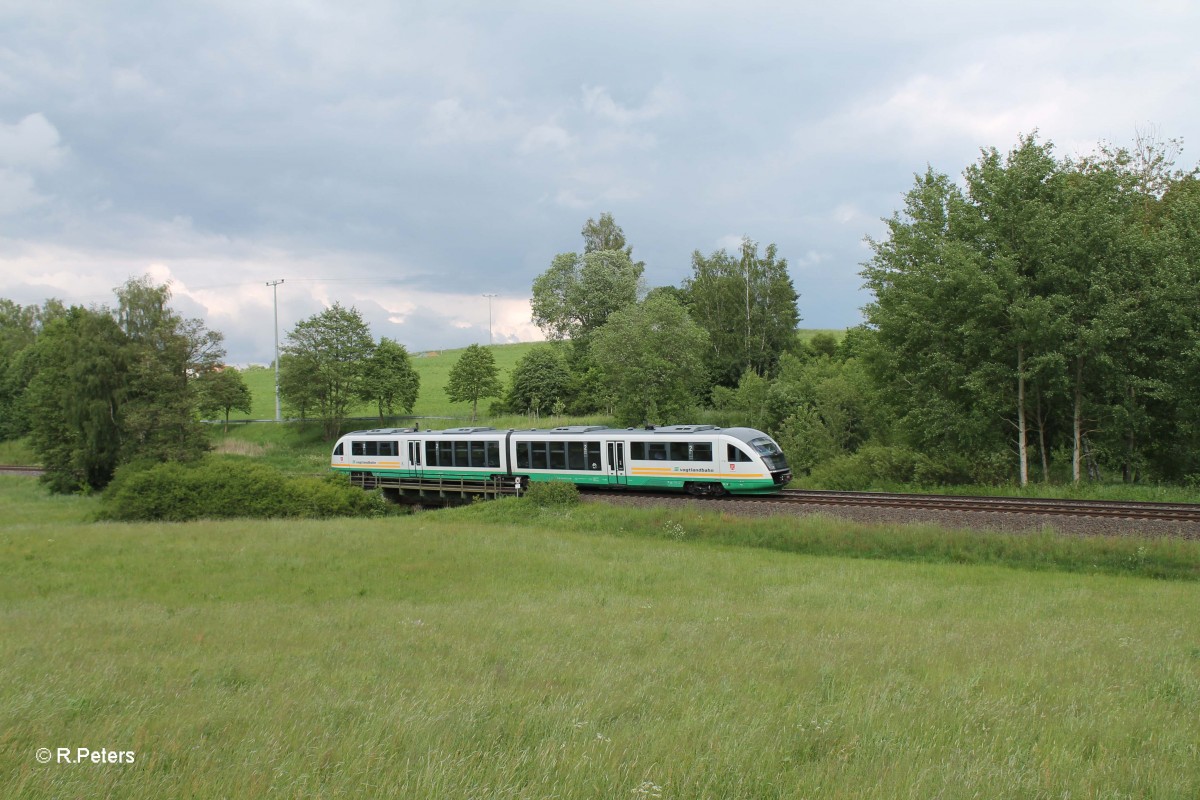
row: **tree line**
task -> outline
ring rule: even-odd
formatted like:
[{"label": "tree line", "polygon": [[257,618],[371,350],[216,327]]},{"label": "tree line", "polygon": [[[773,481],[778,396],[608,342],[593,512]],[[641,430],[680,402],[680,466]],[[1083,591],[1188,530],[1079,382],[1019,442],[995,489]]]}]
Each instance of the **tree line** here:
[{"label": "tree line", "polygon": [[796,337],[797,295],[777,250],[744,239],[740,253],[692,254],[692,275],[680,285],[643,290],[642,269],[610,214],[584,225],[584,253],[559,255],[533,285],[533,317],[551,340],[566,340],[560,355],[535,350],[517,367],[506,408],[536,414],[541,408],[612,412],[623,425],[681,420],[705,407],[729,419],[746,420],[778,437],[800,473],[816,472],[823,483],[936,483],[1104,479],[1200,482],[1200,181],[1196,172],[1174,168],[1180,144],[1140,134],[1132,148],[1101,147],[1096,155],[1066,159],[1035,135],[1023,136],[1007,154],[986,148],[958,182],[932,168],[918,175],[880,241],[868,239],[872,254],[861,272],[873,295],[862,324],[839,339],[822,335],[806,343]]},{"label": "tree line", "polygon": [[[607,415],[623,426],[705,420],[758,427],[777,437],[798,472],[825,486],[1104,479],[1200,482],[1200,179],[1173,166],[1178,144],[1140,136],[1132,148],[1105,147],[1085,158],[1059,158],[1052,144],[1030,134],[1004,155],[991,147],[956,180],[931,168],[918,175],[861,270],[872,295],[863,323],[840,336],[798,337],[798,294],[778,249],[744,238],[736,251],[692,252],[690,275],[677,286],[645,287],[644,268],[610,213],[585,222],[581,252],[558,254],[532,284],[532,316],[549,340],[524,356],[504,382],[488,349],[473,344],[454,365],[446,391],[451,401],[469,403],[475,420],[481,399],[493,398],[489,414]],[[115,308],[66,308],[56,301],[25,308],[0,299],[0,438],[30,435],[59,489],[103,486],[119,463],[142,458],[186,460],[204,451],[196,413],[249,409],[248,393],[234,370],[220,369],[221,335],[170,310],[169,289],[140,278],[118,288]],[[280,357],[280,394],[290,416],[321,420],[327,437],[336,437],[351,405],[369,401],[383,418],[413,410],[421,386],[405,346],[385,338],[376,343],[358,311],[335,304],[291,329]]]}]

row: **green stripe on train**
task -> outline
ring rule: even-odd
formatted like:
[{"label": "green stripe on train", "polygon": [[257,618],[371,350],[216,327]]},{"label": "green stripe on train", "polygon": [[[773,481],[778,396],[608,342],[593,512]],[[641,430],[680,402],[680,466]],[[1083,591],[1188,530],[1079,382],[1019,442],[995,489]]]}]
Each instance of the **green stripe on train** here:
[{"label": "green stripe on train", "polygon": [[[540,482],[566,479],[576,484],[601,486],[618,485],[651,489],[656,488],[683,489],[688,482],[720,482],[730,493],[762,493],[775,491],[778,487],[769,479],[757,479],[710,481],[697,481],[683,477],[637,477],[631,476],[619,481],[607,473],[598,473],[593,471],[573,473],[559,472],[550,474],[530,473],[518,471],[516,475],[525,475],[532,481]],[[495,473],[487,470],[476,471],[427,469],[421,471],[378,469],[353,465],[332,465],[334,470],[367,472],[382,478],[434,480],[485,480]]]}]

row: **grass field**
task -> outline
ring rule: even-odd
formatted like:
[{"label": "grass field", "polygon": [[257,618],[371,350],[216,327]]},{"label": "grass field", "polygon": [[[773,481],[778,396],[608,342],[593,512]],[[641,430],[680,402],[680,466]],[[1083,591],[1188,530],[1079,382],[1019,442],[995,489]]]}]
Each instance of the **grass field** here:
[{"label": "grass field", "polygon": [[[1200,795],[1200,583],[1005,568],[836,558],[721,545],[703,538],[704,518],[629,511],[596,517],[590,509],[525,511],[511,504],[372,521],[194,523],[170,526],[89,524],[90,498],[46,498],[31,478],[0,477],[0,660],[0,781],[5,797],[147,797],[866,798],[1195,797]],[[41,747],[134,752],[134,764],[39,764]],[[638,524],[655,525],[660,536],[634,535]]]},{"label": "grass field", "polygon": [[[413,416],[430,417],[469,418],[471,410],[470,403],[452,403],[445,397],[445,387],[451,370],[463,350],[457,349],[413,354],[412,362],[421,379],[419,396],[413,411]],[[231,419],[274,419],[274,373],[272,369],[253,366],[242,373],[253,397],[251,414],[231,414]],[[507,387],[511,373],[516,364],[530,349],[545,343],[496,344],[488,347],[495,358],[503,384]],[[371,417],[377,415],[378,409],[363,403],[351,409],[351,417]],[[492,399],[487,399],[480,402],[480,413],[485,412]]]}]

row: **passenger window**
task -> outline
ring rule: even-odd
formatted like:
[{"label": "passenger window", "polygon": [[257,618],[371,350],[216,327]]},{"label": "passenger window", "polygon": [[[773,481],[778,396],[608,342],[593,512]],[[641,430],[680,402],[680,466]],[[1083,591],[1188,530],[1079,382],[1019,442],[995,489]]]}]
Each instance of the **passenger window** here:
[{"label": "passenger window", "polygon": [[630,442],[630,460],[646,460],[645,446],[645,442]]},{"label": "passenger window", "polygon": [[364,442],[356,440],[352,442],[352,456],[360,456],[364,455]]},{"label": "passenger window", "polygon": [[667,445],[664,443],[650,443],[648,446],[649,456],[650,460],[667,460]]},{"label": "passenger window", "polygon": [[733,462],[748,462],[752,461],[751,457],[735,445],[731,444],[727,445],[728,455],[728,461]]},{"label": "passenger window", "polygon": [[495,469],[501,466],[499,443],[494,441],[488,441],[486,445],[487,454],[486,459],[486,463],[487,467]]},{"label": "passenger window", "polygon": [[556,470],[565,470],[567,466],[566,456],[567,442],[549,442],[550,456],[550,468]]},{"label": "passenger window", "polygon": [[587,453],[588,469],[598,471],[601,469],[601,443],[597,441],[586,443]]},{"label": "passenger window", "polygon": [[677,461],[689,461],[689,445],[685,442],[673,442],[669,444],[670,454],[670,460]]},{"label": "passenger window", "polygon": [[547,458],[547,442],[531,442],[531,453],[532,459],[531,464],[531,468],[536,469],[548,469]]},{"label": "passenger window", "polygon": [[692,455],[691,460],[696,461],[701,461],[712,462],[712,444],[709,442],[692,443]]}]

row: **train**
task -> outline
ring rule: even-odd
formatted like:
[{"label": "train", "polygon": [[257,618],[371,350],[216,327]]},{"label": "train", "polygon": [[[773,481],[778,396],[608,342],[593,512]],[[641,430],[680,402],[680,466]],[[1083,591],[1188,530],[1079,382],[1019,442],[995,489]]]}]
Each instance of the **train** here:
[{"label": "train", "polygon": [[383,428],[348,432],[337,441],[331,454],[331,469],[349,474],[353,482],[366,488],[404,489],[458,482],[462,486],[501,482],[518,494],[533,482],[558,480],[586,487],[634,490],[677,491],[699,496],[774,494],[793,478],[787,460],[776,441],[761,431],[744,427],[721,428],[713,425],[678,425],[625,429],[581,425],[527,430],[463,427],[424,431],[408,428]]}]

